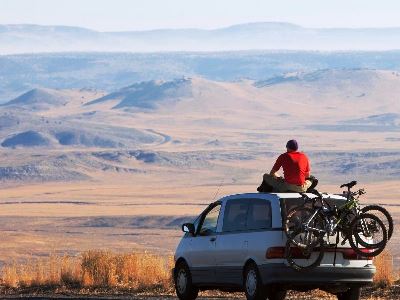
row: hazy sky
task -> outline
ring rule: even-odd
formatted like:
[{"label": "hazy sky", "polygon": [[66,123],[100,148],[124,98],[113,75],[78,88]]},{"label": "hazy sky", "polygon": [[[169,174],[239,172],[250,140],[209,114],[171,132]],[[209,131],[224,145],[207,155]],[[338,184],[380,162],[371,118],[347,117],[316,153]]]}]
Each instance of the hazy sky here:
[{"label": "hazy sky", "polygon": [[25,23],[51,25],[63,25],[80,26],[103,31],[138,30],[160,28],[215,28],[240,23],[264,21],[279,21],[295,23],[307,27],[400,27],[400,0],[395,0],[0,0],[0,24],[8,24]]}]

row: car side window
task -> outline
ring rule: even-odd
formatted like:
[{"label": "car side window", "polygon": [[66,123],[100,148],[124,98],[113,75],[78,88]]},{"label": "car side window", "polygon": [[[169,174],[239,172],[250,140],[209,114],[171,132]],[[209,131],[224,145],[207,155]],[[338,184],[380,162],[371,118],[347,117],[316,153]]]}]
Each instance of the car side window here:
[{"label": "car side window", "polygon": [[218,219],[220,211],[221,205],[219,204],[213,208],[208,212],[204,218],[200,229],[199,234],[203,236],[206,235],[211,235],[215,233],[217,228]]},{"label": "car side window", "polygon": [[247,230],[270,229],[272,226],[272,221],[271,206],[270,202],[262,199],[250,199],[249,202],[249,207],[247,217]]},{"label": "car side window", "polygon": [[248,210],[249,203],[247,199],[236,199],[232,200],[228,200],[226,205],[224,214],[223,227],[222,232],[230,232],[241,231],[246,230],[246,221]]}]

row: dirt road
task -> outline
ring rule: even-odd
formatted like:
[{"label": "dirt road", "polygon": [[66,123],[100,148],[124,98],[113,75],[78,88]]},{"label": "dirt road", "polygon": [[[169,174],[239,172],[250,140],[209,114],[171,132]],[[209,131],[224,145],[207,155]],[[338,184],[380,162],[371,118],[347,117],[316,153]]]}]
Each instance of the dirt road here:
[{"label": "dirt road", "polygon": [[[120,300],[168,300],[177,299],[173,292],[161,295],[149,294],[123,294],[109,295],[99,292],[90,292],[87,294],[74,294],[68,291],[55,293],[49,291],[45,292],[36,290],[36,291],[30,290],[32,291],[19,294],[15,294],[15,293],[7,295],[6,293],[0,294],[0,299],[22,299],[45,300],[51,300],[55,299],[66,300],[86,299],[95,300],[109,300],[113,299]],[[362,295],[361,300],[398,300],[400,293],[400,282],[398,281],[390,287],[382,288],[372,287],[366,287],[362,289]],[[301,292],[289,291],[286,298],[288,300],[337,300],[336,296],[317,290],[310,292]],[[211,291],[209,292],[202,292],[197,299],[200,300],[215,300],[219,299],[232,300],[245,300],[244,293],[224,293],[216,291]]]}]

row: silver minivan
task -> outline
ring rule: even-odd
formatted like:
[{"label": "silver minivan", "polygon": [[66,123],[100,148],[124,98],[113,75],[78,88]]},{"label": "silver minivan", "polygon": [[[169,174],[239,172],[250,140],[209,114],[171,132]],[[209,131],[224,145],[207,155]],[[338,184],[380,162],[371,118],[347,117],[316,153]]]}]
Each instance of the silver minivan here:
[{"label": "silver minivan", "polygon": [[[300,203],[301,195],[297,193],[249,193],[227,196],[211,204],[191,223],[182,224],[182,228],[185,233],[176,250],[173,274],[177,296],[182,300],[195,300],[200,290],[218,289],[229,291],[244,291],[247,299],[252,300],[264,299],[277,300],[285,299],[287,289],[305,291],[318,288],[337,295],[338,300],[359,300],[361,286],[371,283],[376,269],[369,258],[360,257],[347,245],[342,246],[334,251],[327,251],[319,267],[311,270],[300,272],[293,269],[289,266],[285,258],[286,235],[283,231],[282,222],[287,211]],[[346,201],[344,197],[333,195],[325,195],[327,201]]]}]

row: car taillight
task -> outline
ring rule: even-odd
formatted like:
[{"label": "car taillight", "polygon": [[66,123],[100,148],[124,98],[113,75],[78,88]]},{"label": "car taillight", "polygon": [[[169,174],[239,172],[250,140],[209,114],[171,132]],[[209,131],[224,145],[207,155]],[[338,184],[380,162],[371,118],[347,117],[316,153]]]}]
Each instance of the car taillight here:
[{"label": "car taillight", "polygon": [[285,256],[285,247],[272,247],[267,249],[266,256],[267,259],[277,259],[284,258]]},{"label": "car taillight", "polygon": [[[351,248],[336,248],[337,253],[342,253],[344,259],[351,260],[362,260],[371,259],[371,257],[364,257],[359,255]],[[266,256],[267,259],[280,259],[285,258],[285,247],[271,247],[267,249]],[[294,259],[308,259],[311,255],[304,255],[302,249],[294,246],[291,250],[291,257]],[[324,252],[335,252],[335,248],[327,248]],[[363,248],[365,249],[361,249],[362,252],[367,253],[371,252],[372,250]],[[318,251],[317,247],[314,251]]]},{"label": "car taillight", "polygon": [[[361,260],[370,259],[370,257],[364,257],[359,255],[351,248],[338,248],[336,250],[338,253],[342,253],[344,259],[351,260]],[[335,252],[335,248],[328,248],[330,249],[326,249],[326,252]],[[367,249],[363,248],[365,249],[361,249],[362,252],[367,253],[371,252],[371,250]]]},{"label": "car taillight", "polygon": [[[267,249],[266,256],[267,259],[280,259],[285,258],[285,247],[272,247]],[[291,257],[295,259],[307,259],[311,256],[309,255],[304,255],[302,249],[296,247],[292,247],[291,250]]]},{"label": "car taillight", "polygon": [[[368,259],[366,260],[370,260],[374,257],[368,257],[370,256],[364,257],[359,255],[357,259],[359,260],[363,260]],[[364,248],[360,250],[364,253],[369,253],[373,252],[373,249],[368,249]]]},{"label": "car taillight", "polygon": [[359,256],[353,249],[349,248],[347,249],[340,249],[338,252],[342,253],[344,259],[351,260],[357,260]]}]

